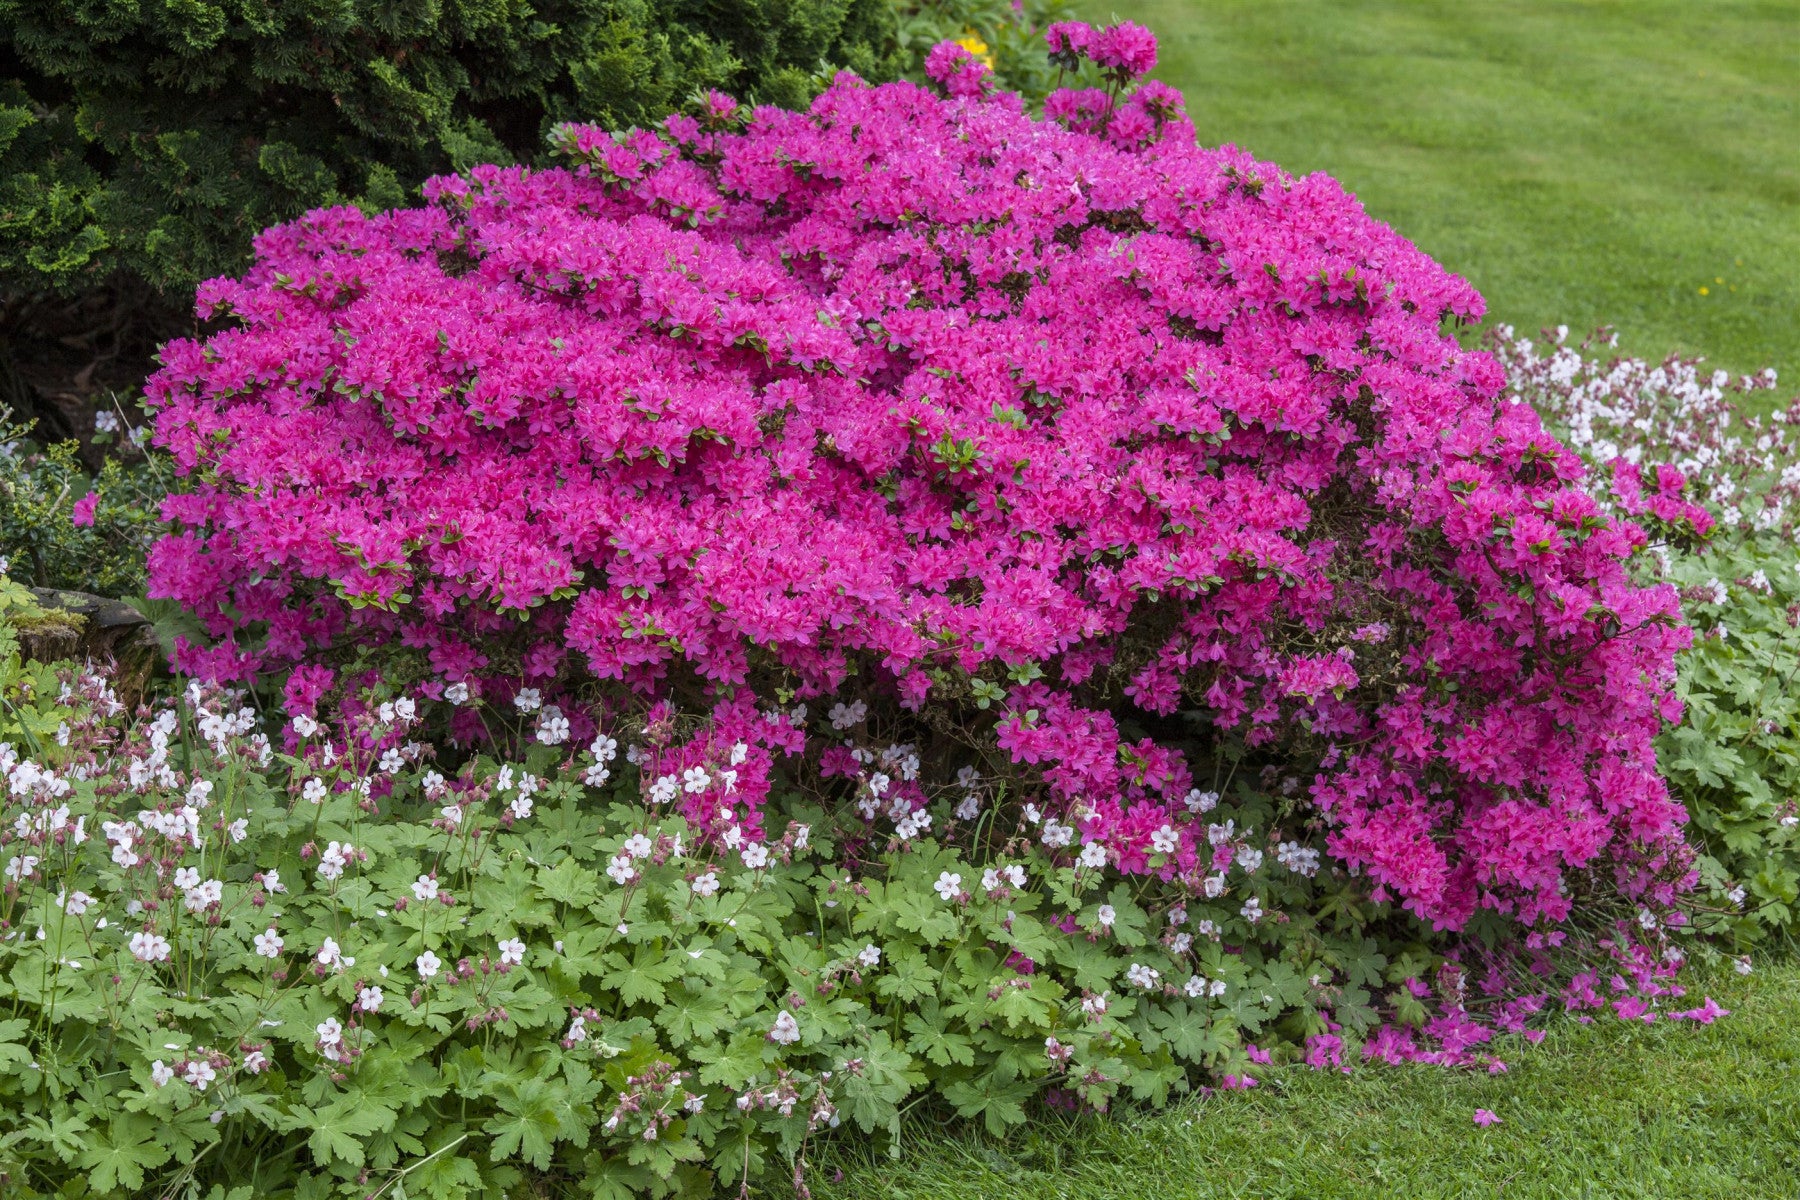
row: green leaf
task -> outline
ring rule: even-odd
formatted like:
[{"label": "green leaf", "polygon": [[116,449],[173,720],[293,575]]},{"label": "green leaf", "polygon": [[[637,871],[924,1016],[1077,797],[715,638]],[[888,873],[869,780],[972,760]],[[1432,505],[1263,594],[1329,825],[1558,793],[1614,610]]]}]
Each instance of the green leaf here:
[{"label": "green leaf", "polygon": [[1023,1104],[1036,1092],[1035,1086],[1027,1080],[1000,1081],[991,1073],[974,1079],[959,1081],[944,1088],[945,1098],[955,1107],[958,1115],[968,1119],[981,1117],[988,1133],[996,1137],[1003,1136],[1009,1128],[1022,1124],[1027,1120]]},{"label": "green leaf", "polygon": [[606,954],[604,961],[609,968],[601,981],[607,989],[617,992],[621,1000],[628,1005],[643,1003],[660,1006],[665,1000],[664,985],[680,977],[684,969],[683,963],[670,956],[659,943],[645,943],[633,947],[630,960],[616,952]]},{"label": "green leaf", "polygon": [[729,1026],[734,1019],[717,987],[703,983],[697,986],[680,983],[670,988],[666,1000],[655,1016],[656,1022],[666,1030],[673,1046],[680,1047],[696,1039],[710,1039]]},{"label": "green leaf", "polygon": [[321,1163],[340,1160],[353,1167],[361,1167],[367,1161],[363,1140],[391,1127],[396,1114],[393,1109],[362,1096],[340,1096],[328,1106],[313,1110],[308,1147]]},{"label": "green leaf", "polygon": [[840,1108],[866,1133],[881,1129],[896,1137],[899,1133],[899,1104],[915,1085],[924,1083],[927,1077],[900,1048],[894,1045],[886,1032],[875,1032],[862,1052],[850,1057],[838,1075]]},{"label": "green leaf", "polygon": [[877,979],[876,993],[886,999],[911,1002],[934,993],[940,974],[917,947],[902,943],[890,947],[887,970]]},{"label": "green leaf", "polygon": [[563,1114],[568,1105],[567,1089],[560,1081],[532,1078],[513,1083],[498,1099],[502,1112],[488,1120],[483,1128],[493,1136],[490,1152],[491,1161],[498,1162],[517,1155],[540,1170],[548,1168],[552,1157],[554,1140],[568,1134]]},{"label": "green leaf", "polygon": [[949,1028],[937,1002],[933,999],[921,1005],[918,1011],[907,1013],[903,1019],[903,1026],[909,1035],[906,1045],[908,1050],[942,1066],[960,1065],[971,1066],[975,1063],[974,1044],[970,1038]]},{"label": "green leaf", "polygon": [[156,1141],[157,1121],[150,1116],[132,1113],[115,1115],[109,1120],[104,1135],[92,1141],[77,1158],[77,1165],[87,1170],[90,1184],[96,1192],[108,1193],[123,1189],[134,1193],[144,1186],[146,1170],[158,1168],[170,1160],[173,1153]]},{"label": "green leaf", "polygon": [[422,1163],[406,1175],[406,1182],[410,1188],[421,1191],[437,1200],[459,1200],[481,1187],[481,1173],[475,1162],[462,1155],[443,1154]]},{"label": "green leaf", "polygon": [[579,866],[573,859],[565,859],[554,867],[537,873],[534,882],[539,895],[552,902],[577,907],[592,903],[599,891],[600,873]]},{"label": "green leaf", "polygon": [[1224,1048],[1204,1011],[1188,1004],[1151,1008],[1150,1021],[1176,1056],[1196,1065],[1211,1065]]}]

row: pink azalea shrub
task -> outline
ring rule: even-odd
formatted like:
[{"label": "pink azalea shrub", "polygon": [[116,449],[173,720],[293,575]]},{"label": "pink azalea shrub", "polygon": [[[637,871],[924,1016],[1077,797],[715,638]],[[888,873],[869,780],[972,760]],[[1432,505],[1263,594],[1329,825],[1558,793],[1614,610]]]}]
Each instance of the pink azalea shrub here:
[{"label": "pink azalea shrub", "polygon": [[[1512,399],[1491,356],[1461,351],[1442,324],[1480,318],[1481,298],[1320,174],[1297,179],[1234,148],[1202,149],[1171,88],[1126,82],[1154,62],[1154,41],[1135,28],[1054,27],[1052,54],[1100,65],[1109,89],[1056,92],[1035,118],[960,46],[932,54],[937,90],[841,77],[805,112],[745,108],[722,96],[653,130],[560,129],[567,170],[488,167],[430,183],[425,207],[381,215],[328,209],[262,234],[252,271],[202,288],[200,310],[233,326],[168,348],[150,391],[163,443],[190,481],[165,512],[179,526],[151,556],[152,593],[185,603],[216,641],[180,651],[180,666],[219,680],[288,671],[291,708],[309,712],[347,659],[380,645],[411,655],[427,695],[557,697],[598,679],[615,702],[711,708],[713,726],[664,769],[738,781],[732,796],[692,796],[692,817],[751,822],[772,770],[799,752],[903,821],[959,736],[1011,776],[1010,791],[1117,867],[1200,885],[1231,851],[1209,843],[1197,796],[1237,750],[1303,767],[1298,786],[1337,861],[1439,928],[1459,928],[1484,908],[1524,923],[1564,919],[1589,882],[1661,906],[1681,884],[1683,814],[1657,777],[1652,739],[1676,717],[1673,655],[1688,642],[1673,588],[1635,586],[1626,565],[1646,537],[1581,490],[1582,465]],[[878,706],[885,722],[931,733],[920,780],[898,780],[843,750],[819,712],[851,698]]]}]

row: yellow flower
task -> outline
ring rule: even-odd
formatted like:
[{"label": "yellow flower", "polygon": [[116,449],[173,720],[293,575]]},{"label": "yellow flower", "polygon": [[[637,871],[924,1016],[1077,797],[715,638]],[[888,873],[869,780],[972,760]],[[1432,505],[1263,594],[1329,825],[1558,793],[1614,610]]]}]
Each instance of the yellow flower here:
[{"label": "yellow flower", "polygon": [[995,61],[989,47],[981,37],[973,30],[965,30],[964,35],[956,40],[956,44],[962,47],[991,70],[995,67]]},{"label": "yellow flower", "polygon": [[1709,294],[1709,288],[1705,286],[1701,286],[1698,290],[1700,295],[1704,296]]}]

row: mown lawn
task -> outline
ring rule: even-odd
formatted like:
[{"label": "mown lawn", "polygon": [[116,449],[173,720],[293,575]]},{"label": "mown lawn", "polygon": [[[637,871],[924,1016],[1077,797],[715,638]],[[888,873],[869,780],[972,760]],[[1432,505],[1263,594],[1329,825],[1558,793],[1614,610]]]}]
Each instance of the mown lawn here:
[{"label": "mown lawn", "polygon": [[1515,0],[1501,5],[1440,0],[1087,0],[1088,16],[1135,18],[1157,31],[1162,47],[1161,77],[1183,90],[1204,142],[1234,142],[1293,171],[1328,170],[1360,196],[1369,210],[1477,285],[1489,301],[1491,318],[1530,330],[1565,322],[1578,330],[1615,323],[1629,352],[1659,358],[1672,349],[1702,354],[1733,371],[1777,366],[1788,398],[1800,394],[1800,6],[1792,0]]},{"label": "mown lawn", "polygon": [[[907,1128],[911,1140],[898,1162],[874,1155],[843,1138],[809,1180],[817,1200],[1191,1200],[1249,1196],[1259,1200],[1544,1198],[1548,1200],[1754,1200],[1800,1196],[1800,965],[1764,964],[1749,979],[1716,972],[1694,981],[1694,996],[1709,993],[1734,1012],[1710,1027],[1664,1021],[1647,1026],[1606,1019],[1587,1026],[1557,1019],[1541,1046],[1516,1047],[1502,1076],[1425,1067],[1359,1069],[1347,1078],[1293,1067],[1267,1073],[1257,1092],[1191,1100],[1160,1113],[1042,1120],[1004,1143],[924,1119]],[[1503,1123],[1483,1129],[1472,1122],[1477,1107],[1498,1113]]]}]

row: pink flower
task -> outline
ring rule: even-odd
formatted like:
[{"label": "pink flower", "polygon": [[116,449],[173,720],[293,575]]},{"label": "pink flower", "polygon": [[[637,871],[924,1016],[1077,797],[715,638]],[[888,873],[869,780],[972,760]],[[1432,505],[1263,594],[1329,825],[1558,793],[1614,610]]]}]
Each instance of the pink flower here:
[{"label": "pink flower", "polygon": [[1083,21],[1054,22],[1046,28],[1045,37],[1052,63],[1065,69],[1073,69],[1087,53],[1094,40],[1095,32],[1091,26]]},{"label": "pink flower", "polygon": [[1687,1010],[1671,1012],[1669,1016],[1673,1019],[1694,1021],[1700,1024],[1709,1025],[1719,1018],[1730,1015],[1730,1010],[1723,1009],[1714,999],[1707,996],[1702,1006]]},{"label": "pink flower", "polygon": [[1486,1127],[1496,1124],[1501,1123],[1502,1119],[1490,1110],[1478,1108],[1473,1112],[1473,1120],[1476,1125]]},{"label": "pink flower", "polygon": [[968,49],[955,41],[938,42],[928,53],[924,66],[927,76],[941,84],[951,97],[964,98],[981,97],[989,87],[994,72]]},{"label": "pink flower", "polygon": [[1096,64],[1114,70],[1126,78],[1134,78],[1147,73],[1155,67],[1157,60],[1157,42],[1154,34],[1147,28],[1134,22],[1125,21],[1098,31],[1087,52]]},{"label": "pink flower", "polygon": [[98,492],[90,491],[73,505],[71,516],[72,523],[76,526],[89,527],[94,526],[96,509],[99,501]]}]

